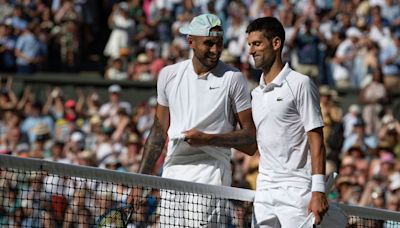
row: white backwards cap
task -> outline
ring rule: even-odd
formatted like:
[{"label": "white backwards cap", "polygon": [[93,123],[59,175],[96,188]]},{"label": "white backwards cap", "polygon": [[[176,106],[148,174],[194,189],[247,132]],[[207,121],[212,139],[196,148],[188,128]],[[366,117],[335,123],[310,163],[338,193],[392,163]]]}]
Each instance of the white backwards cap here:
[{"label": "white backwards cap", "polygon": [[221,26],[221,21],[216,15],[212,14],[202,14],[193,18],[189,25],[184,26],[179,29],[180,33],[187,35],[202,36],[223,36],[223,31],[209,31],[213,28],[217,26]]}]

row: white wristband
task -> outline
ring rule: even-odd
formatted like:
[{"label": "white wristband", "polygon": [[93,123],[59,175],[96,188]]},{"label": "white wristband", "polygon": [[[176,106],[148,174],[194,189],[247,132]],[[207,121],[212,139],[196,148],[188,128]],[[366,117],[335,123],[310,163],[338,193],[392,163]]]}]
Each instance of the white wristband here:
[{"label": "white wristband", "polygon": [[324,175],[320,174],[316,174],[312,175],[312,184],[311,191],[314,192],[321,192],[325,193],[325,186]]}]

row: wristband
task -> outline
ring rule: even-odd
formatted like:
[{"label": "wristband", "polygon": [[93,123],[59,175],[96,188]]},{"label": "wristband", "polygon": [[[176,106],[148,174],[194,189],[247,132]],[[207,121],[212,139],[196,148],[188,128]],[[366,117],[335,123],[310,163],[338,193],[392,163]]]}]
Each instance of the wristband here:
[{"label": "wristband", "polygon": [[316,174],[312,175],[312,182],[311,191],[314,192],[321,192],[325,193],[325,186],[324,175],[320,174]]}]

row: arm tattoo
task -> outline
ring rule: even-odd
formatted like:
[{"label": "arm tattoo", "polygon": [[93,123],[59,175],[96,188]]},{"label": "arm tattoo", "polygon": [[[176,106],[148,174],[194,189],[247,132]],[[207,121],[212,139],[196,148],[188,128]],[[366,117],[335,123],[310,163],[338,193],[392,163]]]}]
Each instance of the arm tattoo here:
[{"label": "arm tattoo", "polygon": [[242,130],[237,130],[232,132],[223,134],[210,140],[210,145],[215,145],[227,147],[231,147],[235,148],[237,147],[249,145],[255,143],[256,143],[256,141],[255,137],[249,130],[245,129],[240,129]]},{"label": "arm tattoo", "polygon": [[159,121],[157,117],[155,117],[154,122],[149,135],[144,146],[143,157],[139,170],[139,173],[147,174],[151,174],[153,170],[154,166],[162,151],[166,140],[166,138],[164,134],[163,128]]}]

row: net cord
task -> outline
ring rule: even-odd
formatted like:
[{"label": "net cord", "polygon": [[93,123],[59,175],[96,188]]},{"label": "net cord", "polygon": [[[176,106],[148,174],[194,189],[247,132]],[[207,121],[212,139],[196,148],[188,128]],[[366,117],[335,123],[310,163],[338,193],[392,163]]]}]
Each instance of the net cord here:
[{"label": "net cord", "polygon": [[[23,158],[7,155],[0,155],[0,168],[15,169],[26,171],[39,171],[62,176],[70,176],[103,181],[124,184],[128,186],[140,186],[158,189],[164,189],[198,194],[209,195],[220,198],[245,201],[253,202],[255,191],[251,190],[222,186],[215,186],[171,179],[148,175],[115,171],[91,167],[66,164],[37,159],[27,158]],[[343,210],[347,215],[360,217],[370,219],[384,220],[400,222],[400,212],[397,212],[381,209],[333,203],[330,204],[335,204]]]}]

